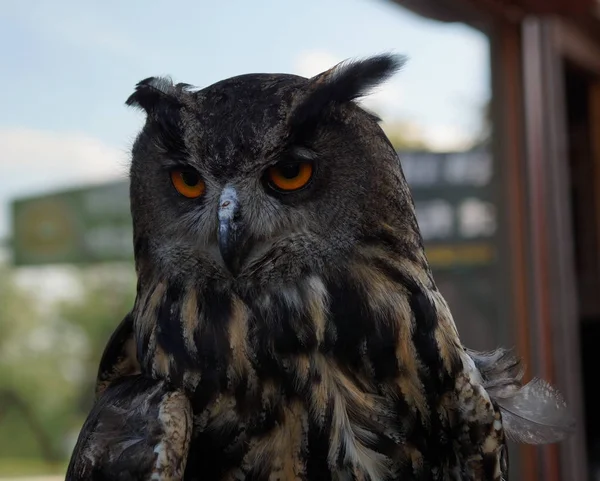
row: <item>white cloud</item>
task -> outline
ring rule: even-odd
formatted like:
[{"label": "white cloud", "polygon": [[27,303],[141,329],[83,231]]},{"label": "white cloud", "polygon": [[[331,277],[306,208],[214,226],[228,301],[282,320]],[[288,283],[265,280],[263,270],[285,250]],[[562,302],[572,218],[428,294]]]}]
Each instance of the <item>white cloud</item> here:
[{"label": "white cloud", "polygon": [[77,132],[57,132],[19,128],[2,128],[0,132],[0,169],[3,174],[0,180],[0,238],[7,234],[8,226],[8,212],[9,202],[16,197],[23,197],[57,189],[85,184],[98,183],[123,177],[127,175],[128,156],[126,151],[105,144],[96,138]]},{"label": "white cloud", "polygon": [[[24,189],[31,191],[40,188],[50,188],[58,184],[64,185],[76,182],[100,182],[122,176],[127,174],[128,157],[127,152],[108,145],[89,135],[77,132],[57,132],[20,128],[0,128],[0,147],[2,154],[0,161],[0,168],[7,173],[12,185],[20,184]],[[35,182],[39,178],[42,182]]]}]

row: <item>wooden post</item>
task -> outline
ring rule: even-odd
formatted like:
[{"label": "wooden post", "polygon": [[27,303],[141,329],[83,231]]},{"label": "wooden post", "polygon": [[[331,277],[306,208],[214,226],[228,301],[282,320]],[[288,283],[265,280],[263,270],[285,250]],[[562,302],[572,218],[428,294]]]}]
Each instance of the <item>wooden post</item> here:
[{"label": "wooden post", "polygon": [[[499,157],[501,181],[502,221],[505,226],[506,236],[506,246],[505,251],[510,266],[503,282],[508,286],[507,293],[511,308],[511,328],[517,351],[525,365],[527,379],[531,377],[532,355],[529,303],[531,295],[528,279],[530,274],[527,244],[528,230],[524,143],[522,71],[521,52],[522,48],[520,26],[509,22],[499,22],[492,34],[493,53],[492,57],[495,154]],[[514,448],[518,455],[518,473],[511,469],[511,476],[522,481],[538,481],[537,450],[531,445],[519,445]]]}]

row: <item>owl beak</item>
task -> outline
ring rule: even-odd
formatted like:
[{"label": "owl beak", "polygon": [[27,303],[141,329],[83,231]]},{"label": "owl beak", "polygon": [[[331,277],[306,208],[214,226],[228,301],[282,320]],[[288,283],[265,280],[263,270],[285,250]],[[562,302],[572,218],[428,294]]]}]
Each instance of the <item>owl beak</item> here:
[{"label": "owl beak", "polygon": [[234,276],[239,272],[241,260],[244,256],[246,237],[244,233],[243,224],[240,214],[240,206],[236,190],[232,187],[226,186],[222,192],[219,202],[218,218],[219,222],[218,241],[220,252],[223,260],[227,268]]}]

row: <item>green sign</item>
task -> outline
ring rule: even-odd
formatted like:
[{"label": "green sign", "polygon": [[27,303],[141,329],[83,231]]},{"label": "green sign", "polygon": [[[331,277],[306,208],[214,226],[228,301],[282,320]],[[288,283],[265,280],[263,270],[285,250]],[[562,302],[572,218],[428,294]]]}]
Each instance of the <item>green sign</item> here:
[{"label": "green sign", "polygon": [[133,259],[132,228],[129,200],[129,181],[121,181],[83,188],[68,190],[53,194],[15,200],[12,205],[13,221],[13,261],[15,265],[36,265],[58,263],[86,263],[129,260]]}]

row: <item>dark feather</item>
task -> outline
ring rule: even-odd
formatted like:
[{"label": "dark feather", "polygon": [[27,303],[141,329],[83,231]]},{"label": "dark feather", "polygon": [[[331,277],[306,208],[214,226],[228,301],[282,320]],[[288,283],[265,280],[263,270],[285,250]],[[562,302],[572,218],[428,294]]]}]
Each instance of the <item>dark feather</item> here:
[{"label": "dark feather", "polygon": [[121,322],[112,334],[109,339],[102,354],[98,370],[96,384],[96,397],[97,399],[111,382],[124,376],[140,373],[140,367],[135,354],[135,347],[133,335],[133,317],[129,313]]},{"label": "dark feather", "polygon": [[[173,83],[169,77],[149,77],[139,82],[136,86],[135,92],[126,100],[126,105],[141,108],[148,114],[153,113],[157,107],[163,104],[170,104],[175,107],[179,106],[176,96],[177,88]],[[186,84],[180,84],[181,86],[186,87]]]},{"label": "dark feather", "polygon": [[171,391],[164,381],[157,381],[138,375],[121,378],[113,383],[101,394],[90,413],[81,431],[67,471],[66,481],[102,480],[166,480],[183,474],[187,459],[187,452],[192,430],[191,410],[187,399],[179,391]]}]

